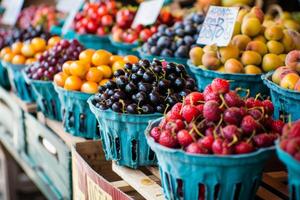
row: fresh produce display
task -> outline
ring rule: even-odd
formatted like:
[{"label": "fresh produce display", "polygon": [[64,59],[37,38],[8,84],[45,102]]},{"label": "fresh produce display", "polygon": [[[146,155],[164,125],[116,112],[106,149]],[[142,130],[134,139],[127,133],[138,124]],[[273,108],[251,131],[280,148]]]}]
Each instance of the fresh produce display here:
[{"label": "fresh produce display", "polygon": [[112,30],[112,37],[114,41],[119,42],[129,43],[140,42],[145,42],[155,33],[156,33],[159,25],[164,24],[167,26],[172,26],[176,21],[180,20],[180,18],[173,16],[171,12],[167,9],[162,9],[154,25],[148,26],[139,25],[135,28],[131,28],[132,22],[133,22],[136,11],[135,9],[129,8],[122,8],[124,9],[119,10],[116,15],[116,23]]},{"label": "fresh produce display", "polygon": [[284,124],[281,120],[274,120],[272,116],[274,108],[271,100],[260,100],[253,98],[241,98],[236,91],[230,90],[230,83],[226,80],[218,78],[205,88],[203,93],[197,92],[193,92],[186,96],[183,102],[175,104],[160,123],[159,126],[152,129],[150,135],[157,143],[170,148],[181,148],[188,153],[199,154],[215,154],[219,155],[242,154],[253,152],[260,148],[268,147],[273,145],[275,140],[281,135]]},{"label": "fresh produce display", "polygon": [[94,3],[86,3],[84,6],[82,11],[78,13],[74,19],[74,29],[77,33],[82,34],[96,34],[100,36],[107,35],[111,30],[115,22],[115,17],[117,10],[117,3],[113,0],[109,0],[105,1],[102,1]]},{"label": "fresh produce display", "polygon": [[296,39],[295,32],[286,29],[279,24],[276,23],[264,26],[264,14],[262,10],[257,7],[253,7],[250,11],[243,9],[239,11],[238,17],[235,26],[234,34],[230,44],[225,47],[217,47],[213,45],[208,45],[203,48],[199,47],[194,47],[190,52],[190,59],[193,64],[202,68],[210,70],[216,70],[220,72],[231,73],[259,74],[271,71],[283,65],[285,60],[286,54],[295,49],[299,48],[298,39]]},{"label": "fresh produce display", "polygon": [[272,81],[275,83],[279,85],[283,88],[293,90],[300,91],[300,74],[299,76],[300,70],[300,64],[299,60],[300,56],[300,51],[298,50],[294,50],[287,54],[285,61],[285,66],[280,67],[275,70],[272,76]]},{"label": "fresh produce display", "polygon": [[54,82],[57,86],[62,87],[67,90],[79,91],[90,94],[97,93],[99,85],[105,85],[112,77],[113,73],[116,74],[120,73],[124,67],[126,62],[131,62],[129,63],[134,64],[138,62],[138,57],[130,55],[124,57],[113,55],[109,52],[105,50],[96,50],[88,49],[83,51],[79,55],[79,60],[73,61],[68,61],[63,64],[62,69],[63,71],[59,73],[54,76]]},{"label": "fresh produce display", "polygon": [[25,42],[17,42],[13,43],[10,47],[6,47],[1,50],[0,55],[1,59],[6,62],[14,64],[20,65],[27,64],[25,65],[31,64],[35,62],[42,57],[42,53],[48,48],[51,46],[52,41],[53,41],[58,37],[53,37],[49,39],[48,44],[45,39],[38,37],[37,37]]},{"label": "fresh produce display", "polygon": [[[48,42],[49,49],[42,54],[38,56],[38,62],[36,62],[27,67],[25,71],[29,79],[48,81],[53,80],[54,75],[59,72],[62,71],[62,67],[65,62],[69,60],[77,60],[81,51],[85,48],[76,40],[72,40],[70,41],[66,40],[62,40],[56,36],[49,39]],[[41,48],[46,48],[46,42],[44,41],[36,44]]]},{"label": "fresh produce display", "polygon": [[280,139],[280,145],[281,149],[282,149],[288,153],[300,162],[300,122],[298,119],[298,121],[291,123],[289,123],[284,126],[282,135]]},{"label": "fresh produce display", "polygon": [[5,48],[3,47],[7,46],[6,38],[10,36],[12,32],[10,30],[0,29],[0,49]]},{"label": "fresh produce display", "polygon": [[169,28],[165,25],[160,25],[158,28],[157,33],[153,34],[142,47],[142,52],[151,55],[155,56],[170,57],[184,58],[188,58],[190,50],[196,42],[204,20],[204,15],[200,13],[193,13],[188,16],[181,22],[176,22],[173,26]]},{"label": "fresh produce display", "polygon": [[191,92],[196,90],[195,81],[187,75],[184,66],[180,64],[162,62],[158,60],[154,60],[151,62],[148,60],[140,60],[137,64],[125,63],[125,70],[116,70],[114,74],[115,80],[111,80],[99,88],[99,92],[94,96],[93,103],[96,107],[102,110],[111,109],[115,112],[133,114],[148,114],[157,112],[161,114],[165,112]]},{"label": "fresh produce display", "polygon": [[17,25],[22,29],[26,29],[30,27],[30,26],[37,27],[35,26],[40,26],[44,27],[45,30],[50,30],[51,26],[59,24],[58,23],[58,14],[54,6],[45,5],[41,5],[37,6],[32,5],[22,10],[18,18],[18,23]]}]

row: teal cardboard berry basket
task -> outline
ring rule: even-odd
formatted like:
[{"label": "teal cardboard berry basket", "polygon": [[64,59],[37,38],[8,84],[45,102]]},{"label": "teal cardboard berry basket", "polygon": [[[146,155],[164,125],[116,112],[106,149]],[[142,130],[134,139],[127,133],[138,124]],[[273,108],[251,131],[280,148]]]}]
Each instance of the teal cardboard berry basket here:
[{"label": "teal cardboard berry basket", "polygon": [[276,144],[276,148],[277,154],[280,160],[287,166],[288,172],[288,178],[290,195],[290,199],[296,200],[300,200],[300,162],[294,159],[291,155],[284,151],[280,148],[279,142],[277,139]]},{"label": "teal cardboard berry basket", "polygon": [[260,183],[264,166],[265,163],[274,152],[274,147],[264,148],[252,153],[241,155],[218,156],[214,155],[202,155],[188,154],[180,149],[173,149],[162,146],[154,141],[154,139],[148,135],[152,128],[158,125],[161,119],[154,120],[156,121],[151,121],[145,132],[148,144],[155,153],[158,161],[162,184],[164,190],[165,198],[169,200],[181,200],[179,199],[192,200],[199,199],[212,200],[216,199],[221,200],[232,200],[237,199],[241,200],[248,199],[254,199],[257,190]]},{"label": "teal cardboard berry basket", "polygon": [[52,81],[45,81],[29,79],[24,71],[23,72],[23,76],[25,77],[25,81],[29,84],[30,84],[36,96],[36,102],[38,106],[38,108],[46,117],[55,120],[60,121],[62,120],[61,111],[61,106],[58,95],[56,92],[52,83]]},{"label": "teal cardboard berry basket", "polygon": [[89,48],[98,50],[99,49],[103,49],[108,51],[112,53],[116,53],[117,52],[116,48],[112,45],[109,39],[109,36],[100,36],[89,34],[77,34],[76,32],[75,37],[80,43],[84,45],[85,48]]},{"label": "teal cardboard berry basket", "polygon": [[156,164],[156,159],[153,151],[148,147],[144,132],[149,121],[161,117],[162,115],[157,113],[153,114],[136,115],[134,114],[123,114],[114,112],[111,110],[101,110],[95,107],[92,102],[92,96],[88,101],[90,108],[95,115],[99,123],[99,126],[101,130],[101,138],[103,147],[105,154],[107,160],[112,160],[116,161],[118,165],[125,166],[132,168],[138,168],[139,166],[143,166],[152,165]]},{"label": "teal cardboard berry basket", "polygon": [[271,79],[273,72],[270,72],[262,76],[262,80],[263,80],[265,85],[270,89],[271,97],[274,107],[274,116],[277,120],[282,114],[287,120],[290,117],[292,121],[296,121],[296,120],[300,119],[300,92],[283,88],[273,82],[272,81]]},{"label": "teal cardboard berry basket", "polygon": [[5,89],[8,90],[10,90],[11,86],[10,85],[9,78],[8,74],[7,69],[2,66],[2,62],[0,62],[0,86]]},{"label": "teal cardboard berry basket", "polygon": [[190,67],[190,71],[194,74],[198,87],[200,90],[204,90],[207,85],[211,84],[212,81],[216,78],[221,78],[232,81],[233,82],[230,82],[231,89],[233,90],[237,88],[249,89],[250,91],[250,96],[254,96],[254,97],[259,93],[265,96],[269,96],[269,90],[264,84],[261,78],[261,75],[241,74],[232,74],[219,72],[211,70],[206,70],[198,67],[192,64],[190,60],[189,59],[187,63],[189,69]]},{"label": "teal cardboard berry basket", "polygon": [[117,54],[122,56],[131,55],[139,56],[139,54],[137,50],[138,46],[139,48],[139,44],[140,43],[136,42],[132,44],[119,42],[114,41],[112,37],[110,35],[109,37],[110,41],[112,45],[113,45],[116,50],[117,48]]},{"label": "teal cardboard berry basket", "polygon": [[61,105],[63,125],[65,131],[75,136],[81,137],[89,139],[95,139],[99,138],[99,131],[97,121],[95,117],[91,111],[90,112],[89,106],[87,102],[88,98],[92,95],[84,93],[75,91],[68,91],[62,88],[57,86],[53,82],[54,89],[58,94]]},{"label": "teal cardboard berry basket", "polygon": [[36,97],[31,87],[27,82],[26,84],[25,78],[22,72],[22,70],[26,68],[26,65],[19,65],[13,64],[6,62],[2,61],[2,66],[7,69],[10,83],[14,91],[19,98],[25,102],[30,103],[36,102],[35,101]]}]

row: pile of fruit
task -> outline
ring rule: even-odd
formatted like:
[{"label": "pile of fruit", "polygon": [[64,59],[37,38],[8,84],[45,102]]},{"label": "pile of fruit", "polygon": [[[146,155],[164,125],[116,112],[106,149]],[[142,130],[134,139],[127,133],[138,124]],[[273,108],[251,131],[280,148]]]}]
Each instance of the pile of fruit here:
[{"label": "pile of fruit", "polygon": [[50,30],[51,26],[56,25],[58,22],[57,17],[58,14],[54,6],[44,5],[41,5],[37,6],[30,6],[22,10],[20,14],[17,21],[19,23],[16,25],[22,29],[26,29],[30,27],[31,26],[40,26],[44,27],[45,30]]},{"label": "pile of fruit", "polygon": [[235,26],[233,37],[230,44],[225,47],[217,47],[213,45],[208,45],[203,48],[197,47],[193,48],[190,53],[190,58],[193,64],[202,68],[212,70],[216,70],[220,72],[231,73],[260,74],[264,72],[268,72],[276,69],[284,64],[285,58],[287,53],[297,48],[300,48],[300,46],[295,39],[295,33],[288,30],[276,23],[266,26],[264,26],[264,14],[261,9],[254,7],[249,11],[245,9],[240,10],[237,19]]},{"label": "pile of fruit", "polygon": [[77,33],[82,34],[96,34],[100,36],[107,35],[111,30],[115,22],[115,17],[117,10],[117,6],[115,1],[113,0],[105,0],[107,1],[102,1],[94,3],[86,3],[83,8],[82,12],[77,13],[74,19],[74,28]]},{"label": "pile of fruit", "polygon": [[8,38],[11,34],[12,32],[10,30],[0,29],[0,49],[5,48],[3,47],[7,46],[6,38]]},{"label": "pile of fruit", "polygon": [[[62,66],[66,61],[71,60],[77,60],[81,51],[83,50],[83,46],[76,40],[72,40],[70,41],[66,40],[62,40],[56,36],[48,39],[48,50],[44,52],[38,56],[38,62],[35,62],[25,69],[25,72],[30,79],[38,80],[49,81],[53,80],[54,75],[62,70]],[[43,46],[46,46],[46,42],[43,42]]]},{"label": "pile of fruit", "polygon": [[299,62],[300,56],[300,51],[298,50],[294,50],[287,54],[285,62],[285,66],[280,67],[276,69],[272,76],[272,81],[277,84],[281,86],[282,88],[300,91],[300,60]]},{"label": "pile of fruit", "polygon": [[153,34],[157,32],[157,29],[159,25],[164,24],[168,26],[172,26],[175,22],[180,20],[180,18],[177,18],[172,15],[170,11],[166,9],[162,9],[155,23],[149,27],[146,27],[142,25],[138,25],[137,27],[133,28],[131,28],[132,22],[133,22],[136,11],[135,9],[129,8],[124,8],[120,10],[119,10],[116,15],[116,23],[112,30],[112,36],[113,40],[117,42],[132,43],[140,41],[142,42],[146,42]]},{"label": "pile of fruit", "polygon": [[111,109],[116,112],[122,113],[137,114],[163,113],[170,109],[174,105],[178,102],[182,101],[183,98],[191,92],[196,90],[195,81],[186,74],[185,68],[182,64],[167,63],[156,60],[151,61],[145,60],[140,60],[137,64],[125,63],[125,70],[117,70],[114,74],[115,79],[108,82],[99,88],[99,92],[94,96],[93,103],[96,107],[102,110]]},{"label": "pile of fruit", "polygon": [[186,96],[183,102],[175,104],[160,123],[158,127],[154,127],[149,134],[155,141],[164,146],[171,148],[181,148],[188,153],[201,154],[216,154],[220,155],[237,154],[243,154],[253,152],[260,148],[268,147],[274,144],[274,142],[282,132],[284,124],[281,120],[274,120],[272,117],[274,108],[271,100],[260,100],[253,98],[241,98],[236,91],[229,90],[230,85],[227,80],[216,78],[211,84],[206,87],[203,93],[197,92],[193,92]]},{"label": "pile of fruit", "polygon": [[38,37],[37,37],[25,42],[16,42],[11,45],[11,47],[6,47],[1,50],[0,55],[1,59],[6,62],[8,62],[14,64],[20,64],[18,65],[27,64],[25,65],[31,64],[35,62],[42,57],[42,53],[48,48],[52,45],[51,44],[56,37],[53,37],[48,40],[48,44],[45,39]]},{"label": "pile of fruit", "polygon": [[171,57],[184,58],[188,58],[190,49],[195,45],[204,20],[204,15],[200,13],[194,13],[187,16],[182,22],[177,22],[170,28],[165,25],[160,25],[158,28],[157,33],[153,34],[142,47],[142,51],[147,54],[156,56]]},{"label": "pile of fruit", "polygon": [[134,56],[129,55],[124,57],[113,55],[109,52],[104,50],[96,50],[88,49],[79,53],[79,60],[73,61],[68,61],[63,64],[62,68],[63,71],[59,73],[54,76],[54,82],[57,86],[62,87],[67,90],[78,91],[91,94],[98,92],[98,87],[107,83],[112,78],[112,74],[117,73],[124,68],[125,62],[128,62],[133,64],[138,62],[138,58]]},{"label": "pile of fruit", "polygon": [[299,22],[294,19],[293,18],[292,13],[290,13],[286,11],[280,11],[277,16],[273,17],[272,15],[267,13],[265,16],[264,24],[262,24],[266,27],[271,26],[277,24],[287,29],[291,29],[299,32],[300,30],[300,26]]},{"label": "pile of fruit", "polygon": [[289,123],[284,126],[282,135],[280,139],[280,147],[285,151],[295,158],[297,160],[300,162],[300,122],[299,120],[295,122],[294,122],[291,124]]}]

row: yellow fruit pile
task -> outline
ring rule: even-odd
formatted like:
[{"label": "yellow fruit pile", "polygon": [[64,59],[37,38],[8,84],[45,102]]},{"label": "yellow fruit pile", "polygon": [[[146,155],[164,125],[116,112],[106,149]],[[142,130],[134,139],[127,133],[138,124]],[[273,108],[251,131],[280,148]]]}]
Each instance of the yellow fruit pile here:
[{"label": "yellow fruit pile", "polygon": [[280,24],[276,23],[264,27],[264,14],[261,9],[257,7],[253,7],[250,11],[243,9],[240,10],[235,25],[233,36],[229,45],[225,47],[217,47],[214,45],[208,45],[203,48],[197,47],[190,50],[190,58],[193,64],[202,68],[212,70],[216,70],[222,72],[231,73],[260,74],[264,72],[268,72],[274,70],[280,66],[284,65],[286,54],[295,49],[300,49],[300,38],[297,39],[299,33],[292,30],[285,29],[285,27]]},{"label": "yellow fruit pile", "polygon": [[50,48],[60,41],[60,39],[58,36],[54,36],[49,39],[48,42],[42,38],[37,37],[32,39],[32,40],[24,42],[16,42],[11,45],[11,47],[4,47],[0,52],[0,57],[3,61],[8,62],[14,64],[25,64],[27,65],[36,62],[40,55],[46,50]]},{"label": "yellow fruit pile", "polygon": [[88,49],[81,52],[79,56],[79,60],[75,61],[68,61],[62,65],[63,71],[59,73],[54,76],[54,83],[58,86],[62,87],[67,90],[80,91],[86,93],[93,94],[98,91],[98,87],[105,84],[108,80],[112,78],[115,71],[119,69],[124,69],[125,63],[137,63],[139,59],[136,56],[130,55],[123,57],[117,55],[113,55],[109,52],[105,50],[96,50]]}]

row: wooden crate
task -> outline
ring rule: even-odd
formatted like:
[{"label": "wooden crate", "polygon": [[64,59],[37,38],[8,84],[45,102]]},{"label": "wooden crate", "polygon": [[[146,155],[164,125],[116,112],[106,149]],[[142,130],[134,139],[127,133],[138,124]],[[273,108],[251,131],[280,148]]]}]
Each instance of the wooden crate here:
[{"label": "wooden crate", "polygon": [[[119,166],[113,163],[112,167],[114,172],[118,174],[123,180],[131,186],[138,192],[147,200],[164,200],[164,195],[161,187],[159,171],[157,167],[151,167],[141,168],[137,170],[132,169],[125,167]],[[263,200],[288,200],[289,198],[287,182],[287,173],[284,171],[278,171],[276,172],[267,172],[263,174],[263,179],[260,187],[257,192],[256,199]]]},{"label": "wooden crate", "polygon": [[98,199],[103,200],[123,200],[136,199],[134,200],[144,199],[138,192],[131,187],[124,181],[117,174],[112,171],[112,166],[111,161],[106,161],[105,158],[100,141],[87,141],[85,142],[77,143],[72,150],[73,186],[73,200],[94,200]]}]

